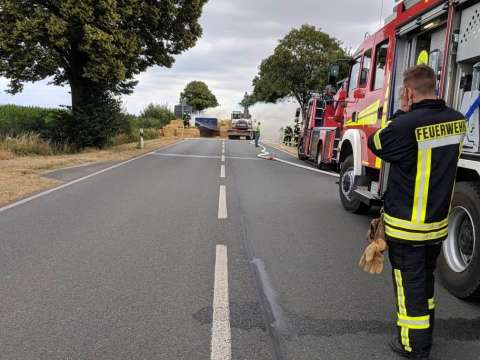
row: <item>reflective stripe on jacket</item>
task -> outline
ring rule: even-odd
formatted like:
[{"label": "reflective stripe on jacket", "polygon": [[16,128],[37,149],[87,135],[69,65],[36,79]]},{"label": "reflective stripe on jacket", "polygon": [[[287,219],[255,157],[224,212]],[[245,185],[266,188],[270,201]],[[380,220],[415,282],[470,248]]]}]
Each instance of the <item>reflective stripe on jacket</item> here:
[{"label": "reflective stripe on jacket", "polygon": [[392,240],[413,243],[437,242],[446,238],[448,234],[448,219],[459,158],[467,127],[463,114],[447,107],[443,100],[426,100],[412,106],[412,111],[407,113],[399,112],[385,128],[379,130],[370,137],[368,143],[370,150],[384,161],[391,163],[387,191],[385,195],[385,225],[386,235]]}]

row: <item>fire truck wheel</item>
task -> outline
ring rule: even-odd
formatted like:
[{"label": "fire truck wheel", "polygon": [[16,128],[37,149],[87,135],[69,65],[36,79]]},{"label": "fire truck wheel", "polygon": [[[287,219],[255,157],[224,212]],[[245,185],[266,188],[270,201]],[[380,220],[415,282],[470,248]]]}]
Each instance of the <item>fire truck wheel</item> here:
[{"label": "fire truck wheel", "polygon": [[321,170],[323,170],[325,167],[322,161],[322,159],[321,148],[319,148],[317,152],[316,159],[315,163],[317,168]]},{"label": "fire truck wheel", "polygon": [[340,179],[339,184],[339,191],[340,197],[342,204],[346,210],[353,213],[360,214],[366,213],[371,209],[368,205],[353,197],[354,183],[354,160],[353,155],[349,155],[343,163],[341,167]]},{"label": "fire truck wheel", "polygon": [[306,153],[304,152],[303,139],[299,144],[297,148],[297,152],[299,160],[305,161],[306,159],[307,161],[307,156],[303,155]]},{"label": "fire truck wheel", "polygon": [[449,234],[443,245],[443,252],[438,263],[438,272],[444,286],[454,295],[463,299],[480,297],[480,184],[476,182],[461,182],[457,183],[452,204],[449,223]]}]

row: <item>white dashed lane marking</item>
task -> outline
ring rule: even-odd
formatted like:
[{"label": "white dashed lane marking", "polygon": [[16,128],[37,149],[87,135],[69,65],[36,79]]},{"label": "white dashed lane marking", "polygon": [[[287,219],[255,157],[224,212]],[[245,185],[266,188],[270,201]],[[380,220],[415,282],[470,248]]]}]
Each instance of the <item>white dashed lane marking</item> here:
[{"label": "white dashed lane marking", "polygon": [[220,186],[219,196],[218,215],[218,219],[226,219],[228,218],[227,207],[226,192],[226,188],[225,184]]},{"label": "white dashed lane marking", "polygon": [[211,360],[230,360],[232,356],[231,351],[231,333],[230,320],[229,299],[228,276],[228,260],[227,247],[224,245],[217,245],[216,250],[214,288],[213,308],[212,327],[211,352]]}]

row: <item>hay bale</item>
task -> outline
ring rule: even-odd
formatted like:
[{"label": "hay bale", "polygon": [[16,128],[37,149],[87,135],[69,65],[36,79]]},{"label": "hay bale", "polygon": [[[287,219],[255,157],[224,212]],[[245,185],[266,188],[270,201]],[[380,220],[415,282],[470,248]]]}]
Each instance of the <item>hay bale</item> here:
[{"label": "hay bale", "polygon": [[176,132],[175,128],[167,125],[163,128],[163,132],[165,137],[174,137]]},{"label": "hay bale", "polygon": [[178,137],[184,137],[184,133],[185,129],[183,127],[181,128],[176,128],[175,131],[175,136]]},{"label": "hay bale", "polygon": [[195,138],[200,137],[200,130],[197,128],[189,128],[184,130],[183,135],[185,137],[191,138]]},{"label": "hay bale", "polygon": [[232,121],[230,120],[221,120],[220,123],[219,127],[222,128],[220,127],[224,127],[231,128],[232,126]]},{"label": "hay bale", "polygon": [[178,119],[176,120],[172,120],[169,125],[170,125],[175,128],[184,128],[184,125],[183,120],[178,120]]},{"label": "hay bale", "polygon": [[229,137],[228,136],[228,130],[230,129],[228,129],[224,127],[225,128],[221,128],[220,131],[220,137],[225,138]]}]

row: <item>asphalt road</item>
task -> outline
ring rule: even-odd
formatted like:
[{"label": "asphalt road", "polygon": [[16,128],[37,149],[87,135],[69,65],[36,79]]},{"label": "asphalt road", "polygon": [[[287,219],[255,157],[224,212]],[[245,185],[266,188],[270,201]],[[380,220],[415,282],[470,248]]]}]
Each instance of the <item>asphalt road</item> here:
[{"label": "asphalt road", "polygon": [[[364,244],[365,231],[372,215],[362,217],[346,213],[339,204],[335,177],[273,161],[258,159],[258,151],[248,142],[212,140],[188,140],[141,158],[96,174],[97,168],[92,168],[89,177],[70,185],[10,208],[0,210],[0,359],[216,359],[335,360],[398,359],[390,353],[387,344],[393,332],[394,300],[389,271],[378,277],[368,276],[355,267]],[[439,286],[437,294],[438,318],[433,358],[439,360],[470,360],[480,358],[480,303],[467,303],[455,299]],[[60,171],[57,177],[70,180],[89,171],[85,168]],[[283,153],[282,159],[299,163]]]}]

